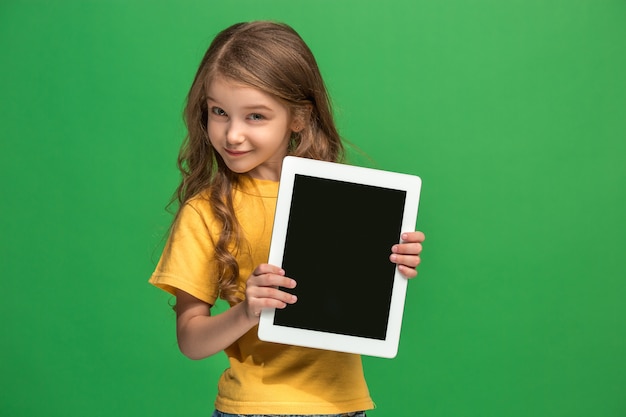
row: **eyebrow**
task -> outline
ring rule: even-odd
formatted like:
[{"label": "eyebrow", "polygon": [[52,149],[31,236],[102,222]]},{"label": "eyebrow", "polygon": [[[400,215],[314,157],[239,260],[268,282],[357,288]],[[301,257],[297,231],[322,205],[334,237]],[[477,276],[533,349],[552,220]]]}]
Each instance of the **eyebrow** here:
[{"label": "eyebrow", "polygon": [[247,106],[242,107],[246,110],[252,111],[253,110],[258,110],[273,111],[273,109],[265,105],[261,104],[257,105],[253,105]]},{"label": "eyebrow", "polygon": [[[244,106],[243,109],[248,111],[259,110],[263,110],[273,112],[274,110],[270,107],[264,104],[254,104],[252,105]],[[219,104],[219,101],[212,98],[213,97],[207,96],[206,99],[208,101],[212,101]]]}]

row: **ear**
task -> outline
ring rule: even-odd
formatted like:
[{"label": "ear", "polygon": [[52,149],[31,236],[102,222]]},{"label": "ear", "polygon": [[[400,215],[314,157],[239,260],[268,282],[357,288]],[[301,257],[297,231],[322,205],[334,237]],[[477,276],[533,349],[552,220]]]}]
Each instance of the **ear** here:
[{"label": "ear", "polygon": [[298,133],[305,129],[309,123],[312,106],[309,104],[295,109],[293,117],[291,124],[291,129],[294,133]]}]

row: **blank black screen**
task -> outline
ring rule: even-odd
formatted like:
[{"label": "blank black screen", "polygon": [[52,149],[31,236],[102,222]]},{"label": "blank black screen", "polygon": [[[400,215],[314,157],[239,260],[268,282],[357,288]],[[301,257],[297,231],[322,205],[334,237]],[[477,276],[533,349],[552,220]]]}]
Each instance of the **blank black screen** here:
[{"label": "blank black screen", "polygon": [[298,281],[295,290],[285,290],[298,295],[298,301],[283,310],[276,310],[274,320],[277,325],[384,340],[386,335],[395,266],[389,259],[392,245],[399,242],[406,191],[351,183],[296,174],[282,266],[288,276]]}]

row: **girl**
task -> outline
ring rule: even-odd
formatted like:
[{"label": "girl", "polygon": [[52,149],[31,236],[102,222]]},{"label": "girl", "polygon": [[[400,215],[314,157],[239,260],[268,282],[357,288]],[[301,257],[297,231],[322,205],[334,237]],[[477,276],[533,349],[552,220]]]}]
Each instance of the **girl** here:
[{"label": "girl", "polygon": [[[166,246],[150,282],[176,296],[177,336],[180,349],[188,358],[201,359],[225,350],[231,366],[220,377],[214,416],[253,415],[362,415],[373,406],[364,378],[360,356],[356,355],[262,342],[256,337],[260,311],[265,308],[283,308],[298,301],[296,297],[277,288],[294,288],[297,282],[279,267],[267,264],[282,158],[289,155],[339,162],[343,160],[344,148],[335,126],[325,86],[312,53],[296,32],[287,25],[269,22],[234,24],[217,35],[202,60],[188,95],[184,116],[189,133],[179,155],[182,182],[177,190],[179,206]],[[390,248],[390,259],[408,279],[415,276],[424,237],[421,232],[402,233],[402,242]],[[230,308],[221,314],[212,315],[211,308],[219,297],[228,301]]]}]

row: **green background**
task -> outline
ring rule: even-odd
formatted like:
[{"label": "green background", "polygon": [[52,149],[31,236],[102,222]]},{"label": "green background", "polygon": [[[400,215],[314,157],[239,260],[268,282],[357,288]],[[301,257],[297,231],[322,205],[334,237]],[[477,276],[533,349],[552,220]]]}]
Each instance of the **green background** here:
[{"label": "green background", "polygon": [[164,208],[179,179],[174,160],[184,133],[181,114],[186,93],[203,52],[217,31],[240,20],[272,19],[288,22],[299,31],[316,55],[332,95],[341,133],[372,159],[356,158],[356,163],[422,176],[423,184],[418,227],[428,235],[419,276],[410,282],[399,354],[396,359],[364,358],[368,382],[378,407],[369,416],[626,416],[626,3],[622,0],[274,1],[3,1],[0,5],[0,97],[1,243],[2,334],[0,416],[209,416],[217,381],[226,363],[224,354],[194,363],[177,352],[171,297],[147,284],[172,218]]}]

